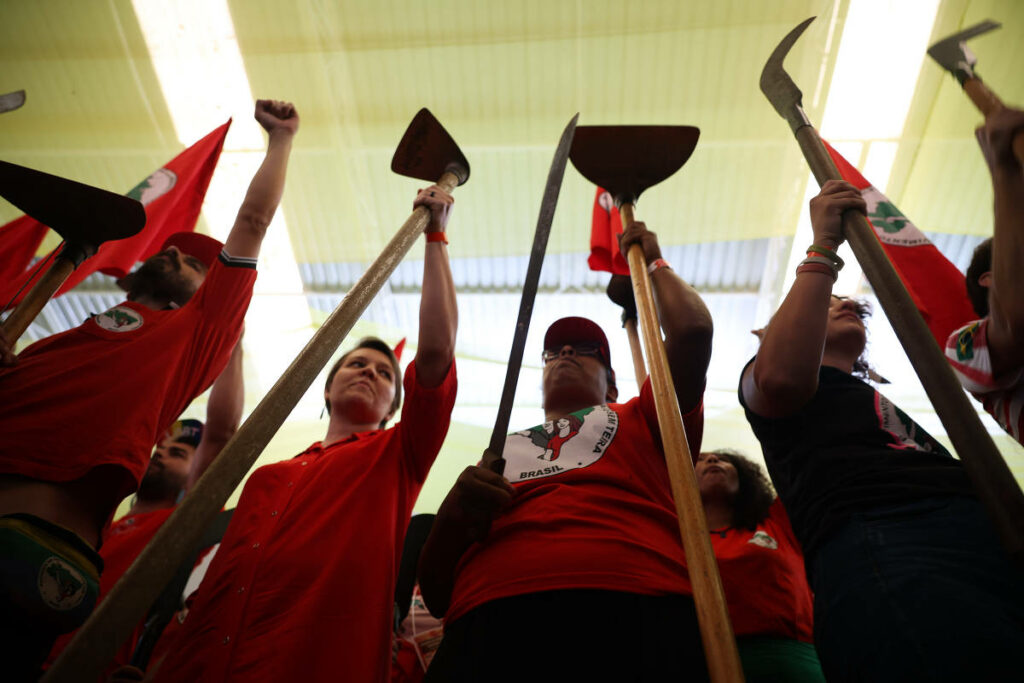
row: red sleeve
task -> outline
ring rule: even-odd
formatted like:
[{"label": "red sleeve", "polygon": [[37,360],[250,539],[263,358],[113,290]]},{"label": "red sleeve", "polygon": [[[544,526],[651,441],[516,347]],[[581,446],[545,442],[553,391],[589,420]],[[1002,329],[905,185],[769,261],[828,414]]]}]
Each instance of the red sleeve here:
[{"label": "red sleeve", "polygon": [[[695,462],[700,450],[702,441],[704,421],[703,406],[703,399],[697,406],[682,416],[684,429],[692,458]],[[661,444],[661,437],[650,377],[648,377],[642,386],[639,398],[639,406],[650,430],[654,436],[657,443]]]},{"label": "red sleeve", "polygon": [[256,275],[256,259],[231,257],[226,251],[222,251],[208,272],[200,288],[186,306],[200,309],[205,318],[220,320],[223,324],[241,323],[249,304]]},{"label": "red sleeve", "polygon": [[432,388],[424,388],[418,383],[415,360],[407,367],[403,382],[405,392],[399,425],[403,454],[418,482],[424,481],[446,437],[455,400],[457,387],[456,365],[454,359],[442,383]]}]

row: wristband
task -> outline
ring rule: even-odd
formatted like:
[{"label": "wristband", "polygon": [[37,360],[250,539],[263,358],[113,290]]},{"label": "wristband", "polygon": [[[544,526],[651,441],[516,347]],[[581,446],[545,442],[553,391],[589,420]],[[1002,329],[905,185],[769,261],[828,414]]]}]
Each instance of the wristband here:
[{"label": "wristband", "polygon": [[442,242],[447,245],[449,243],[445,231],[435,231],[426,233],[426,240],[428,243],[435,242]]},{"label": "wristband", "polygon": [[796,269],[796,275],[806,272],[812,272],[830,275],[834,283],[838,278],[838,271],[836,267],[826,259],[818,257],[811,257],[801,262]]},{"label": "wristband", "polygon": [[832,260],[838,269],[842,269],[845,264],[842,258],[838,256],[836,251],[822,245],[814,244],[808,247],[806,254],[809,256],[821,256]]},{"label": "wristband", "polygon": [[647,265],[648,274],[653,275],[653,273],[662,268],[667,268],[671,269],[670,265],[664,258],[659,258]]}]

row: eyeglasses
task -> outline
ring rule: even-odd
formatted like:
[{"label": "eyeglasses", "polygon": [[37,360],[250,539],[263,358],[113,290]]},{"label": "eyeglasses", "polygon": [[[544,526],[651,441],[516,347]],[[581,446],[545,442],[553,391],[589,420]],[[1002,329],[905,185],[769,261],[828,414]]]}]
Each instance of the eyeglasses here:
[{"label": "eyeglasses", "polygon": [[[580,343],[571,345],[576,356],[590,356],[602,359],[602,349],[598,344],[592,343]],[[561,354],[563,346],[558,349],[545,349],[542,353],[542,358],[544,365],[558,358]]]}]

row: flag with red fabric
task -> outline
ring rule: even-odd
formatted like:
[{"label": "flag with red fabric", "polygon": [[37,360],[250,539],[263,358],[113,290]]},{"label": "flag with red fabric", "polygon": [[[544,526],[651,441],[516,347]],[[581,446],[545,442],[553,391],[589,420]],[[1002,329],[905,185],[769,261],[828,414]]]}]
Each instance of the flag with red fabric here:
[{"label": "flag with red fabric", "polygon": [[856,168],[825,142],[825,146],[843,178],[859,189],[866,202],[869,221],[892,264],[940,347],[944,347],[948,336],[958,328],[977,318],[967,296],[964,276],[889,199],[869,183]]},{"label": "flag with red fabric", "polygon": [[[147,220],[144,229],[131,238],[103,243],[96,254],[82,263],[63,284],[55,296],[66,293],[95,271],[123,278],[136,263],[156,253],[169,235],[194,230],[214,170],[218,161],[231,120],[217,128],[150,175],[126,194],[144,204]],[[0,306],[17,304],[46,269],[40,269],[26,286],[34,267],[29,265],[48,229],[27,215],[0,227],[0,294]]]},{"label": "flag with red fabric", "polygon": [[588,264],[591,270],[608,272],[628,276],[630,273],[627,261],[619,249],[618,237],[623,231],[620,215],[609,192],[599,187],[596,192],[592,216],[591,253],[588,259]]}]

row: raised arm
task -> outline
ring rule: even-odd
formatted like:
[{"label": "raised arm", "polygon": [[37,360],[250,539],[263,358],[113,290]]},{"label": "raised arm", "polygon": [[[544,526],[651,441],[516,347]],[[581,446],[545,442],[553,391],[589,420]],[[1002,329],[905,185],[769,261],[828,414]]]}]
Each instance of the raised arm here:
[{"label": "raised arm", "polygon": [[[761,345],[754,362],[745,370],[742,382],[743,397],[751,410],[764,417],[782,417],[796,412],[812,398],[817,390],[819,369],[822,363],[834,277],[825,272],[803,272],[797,275],[789,292],[763,333]],[[810,209],[814,243],[834,250],[842,241],[842,213],[849,209],[866,212],[865,203],[859,191],[847,182],[829,180],[810,204]]]},{"label": "raised arm", "polygon": [[1014,155],[1012,145],[1014,134],[1024,130],[1024,111],[1004,108],[993,115],[975,132],[992,176],[994,200],[994,229],[992,249],[992,270],[989,282],[990,321],[988,331],[988,342],[995,378],[1015,371],[1024,366],[1024,289],[1021,285],[1019,272],[1024,259],[1024,168]]},{"label": "raised arm", "polygon": [[198,480],[238,429],[243,410],[244,398],[243,363],[242,339],[240,337],[226,366],[213,384],[208,402],[206,419],[201,440],[196,450],[184,490],[186,494]]},{"label": "raised arm", "polygon": [[426,231],[428,238],[425,248],[424,270],[420,309],[419,336],[416,357],[417,378],[421,385],[428,388],[438,386],[447,374],[454,357],[455,341],[458,319],[454,285],[449,263],[446,241],[439,238],[444,236],[454,199],[451,195],[435,185],[419,191],[413,207],[426,206],[431,210],[431,220]]},{"label": "raised arm", "polygon": [[292,103],[269,100],[257,100],[254,119],[267,131],[269,137],[266,155],[250,184],[231,231],[225,243],[225,249],[231,256],[254,258],[258,256],[261,244],[283,194],[287,166],[294,136],[299,127],[299,117]]},{"label": "raised arm", "polygon": [[[666,352],[680,408],[684,415],[701,402],[706,382],[706,372],[710,360],[713,326],[711,315],[697,292],[677,275],[670,267],[658,267],[651,276],[652,288],[659,320],[664,336]],[[636,222],[621,236],[621,249],[624,254],[635,243],[642,245],[647,265],[654,264],[662,257],[655,233],[649,231],[643,222]]]}]

